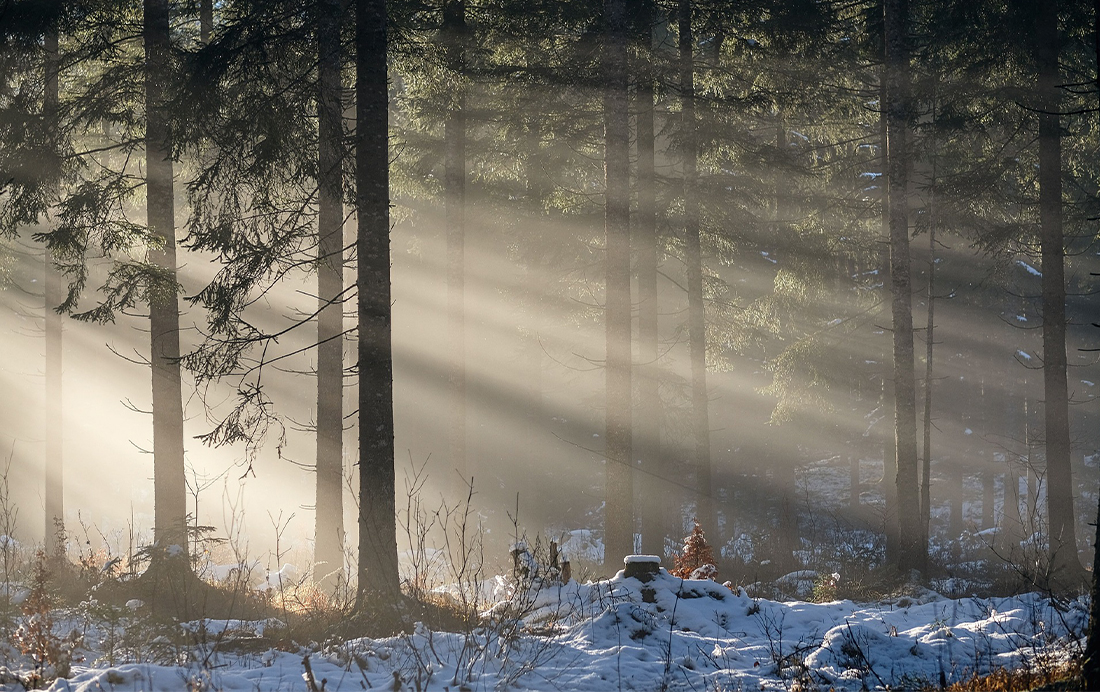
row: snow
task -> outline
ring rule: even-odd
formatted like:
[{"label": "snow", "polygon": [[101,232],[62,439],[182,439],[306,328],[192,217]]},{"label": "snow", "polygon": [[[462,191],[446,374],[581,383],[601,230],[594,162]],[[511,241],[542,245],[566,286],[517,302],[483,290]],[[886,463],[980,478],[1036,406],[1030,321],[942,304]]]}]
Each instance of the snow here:
[{"label": "snow", "polygon": [[[1086,599],[1056,602],[1035,593],[1006,598],[952,600],[915,585],[904,595],[876,603],[777,601],[753,598],[742,588],[731,589],[709,580],[679,579],[662,569],[647,584],[619,573],[609,580],[512,590],[513,597],[484,611],[481,626],[466,632],[435,632],[417,623],[409,634],[377,639],[363,638],[306,645],[285,642],[280,648],[247,647],[240,644],[263,642],[265,628],[284,626],[279,621],[199,620],[181,625],[196,643],[192,652],[179,651],[171,661],[113,661],[99,654],[103,643],[88,635],[86,662],[74,664],[71,679],[54,681],[51,691],[91,692],[106,689],[176,690],[186,688],[237,691],[309,690],[302,661],[307,655],[317,686],[325,689],[518,690],[649,690],[726,689],[783,690],[809,686],[840,690],[935,687],[983,672],[1063,659],[1080,649],[1088,612]],[[816,573],[805,571],[783,577],[790,582],[823,581]],[[843,576],[834,573],[823,578],[834,586]]]},{"label": "snow", "polygon": [[1022,260],[1017,260],[1017,264],[1023,268],[1029,273],[1035,276],[1042,276],[1041,270],[1040,271],[1030,264]]},{"label": "snow", "polygon": [[276,590],[288,587],[296,581],[297,569],[294,565],[287,563],[282,566],[279,570],[268,572],[262,582],[254,588],[258,591]]},{"label": "snow", "polygon": [[661,562],[661,558],[656,555],[639,555],[629,555],[624,558],[624,564],[628,565],[631,564],[646,564],[655,563],[659,564]]}]

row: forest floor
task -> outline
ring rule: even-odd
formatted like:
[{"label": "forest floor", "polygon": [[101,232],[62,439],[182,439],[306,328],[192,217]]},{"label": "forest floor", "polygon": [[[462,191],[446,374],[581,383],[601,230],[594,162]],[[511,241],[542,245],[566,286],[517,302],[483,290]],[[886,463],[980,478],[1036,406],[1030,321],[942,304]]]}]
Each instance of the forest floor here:
[{"label": "forest floor", "polygon": [[[1,688],[17,690],[40,683],[55,691],[190,690],[258,691],[379,690],[799,690],[940,689],[967,680],[969,689],[1028,689],[973,686],[975,677],[1006,670],[1023,671],[1027,680],[1046,681],[1081,652],[1087,616],[1087,599],[1059,600],[1031,593],[1003,598],[949,598],[912,584],[895,596],[869,604],[843,600],[818,602],[765,600],[708,580],[683,580],[662,571],[646,583],[620,573],[608,580],[540,586],[540,582],[496,580],[501,598],[467,626],[458,625],[441,632],[417,622],[406,635],[380,638],[333,637],[311,642],[318,628],[299,630],[276,618],[250,620],[204,618],[172,623],[153,615],[144,603],[132,600],[118,607],[90,601],[48,613],[50,635],[42,632],[42,617],[28,612],[21,620],[14,640],[32,644],[8,650],[8,668],[0,668]],[[814,596],[827,598],[829,583],[818,578]]]}]

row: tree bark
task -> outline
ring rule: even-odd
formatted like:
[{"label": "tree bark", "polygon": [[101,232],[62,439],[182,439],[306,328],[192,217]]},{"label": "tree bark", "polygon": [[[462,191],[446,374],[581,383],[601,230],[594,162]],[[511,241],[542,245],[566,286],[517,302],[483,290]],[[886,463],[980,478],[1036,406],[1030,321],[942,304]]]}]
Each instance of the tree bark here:
[{"label": "tree bark", "polygon": [[445,119],[445,216],[447,251],[447,273],[449,425],[448,444],[452,475],[458,497],[467,495],[471,472],[466,452],[466,393],[464,271],[466,172],[466,135],[465,90],[463,79],[465,64],[465,0],[449,0],[444,4],[442,31],[449,69],[454,77],[452,103]]},{"label": "tree bark", "polygon": [[213,0],[200,0],[200,41],[203,46],[208,45],[211,39],[213,28]]},{"label": "tree bark", "polygon": [[[1090,595],[1090,606],[1088,638],[1083,658],[1082,675],[1085,689],[1100,689],[1100,498],[1098,498],[1097,518],[1095,523],[1093,568]],[[1094,0],[1094,19],[1093,34],[1096,64],[1094,85],[1098,99],[1100,99],[1100,0]]]},{"label": "tree bark", "polygon": [[1069,403],[1067,377],[1064,247],[1062,220],[1061,142],[1058,87],[1059,79],[1058,56],[1059,38],[1057,22],[1058,2],[1046,2],[1037,4],[1035,11],[1035,58],[1038,72],[1036,90],[1039,100],[1039,205],[1042,266],[1043,364],[1050,566],[1053,579],[1077,579],[1083,572],[1077,554],[1073,507],[1069,428]]},{"label": "tree bark", "polygon": [[979,453],[975,455],[978,459],[982,482],[982,529],[996,528],[995,499],[995,482],[996,472],[991,461],[986,459],[983,454]]},{"label": "tree bark", "polygon": [[342,582],[344,536],[343,515],[343,306],[343,213],[341,67],[340,27],[342,14],[340,0],[321,0],[318,21],[319,88],[318,99],[318,308],[316,505],[314,579],[327,592]]},{"label": "tree bark", "polygon": [[633,553],[634,534],[633,517],[631,346],[630,253],[629,213],[630,193],[629,166],[629,134],[627,92],[627,20],[624,0],[605,0],[605,43],[603,52],[605,149],[605,166],[606,304],[605,308],[606,356],[605,466],[606,470],[605,539],[604,568],[615,567],[624,555]]},{"label": "tree bark", "polygon": [[359,520],[357,609],[362,611],[371,603],[400,595],[397,557],[391,324],[387,44],[387,17],[385,0],[356,0],[356,169],[358,322],[360,515]]},{"label": "tree bark", "polygon": [[861,490],[860,457],[858,452],[849,456],[848,460],[849,464],[849,483],[850,487],[849,506],[853,511],[853,515],[857,516],[861,506],[860,497]]},{"label": "tree bark", "polygon": [[934,342],[935,281],[936,260],[936,235],[934,197],[935,176],[933,172],[933,189],[930,200],[929,253],[928,267],[926,341],[926,359],[923,389],[923,454],[921,480],[920,512],[923,540],[927,545],[930,529],[930,484],[932,421],[932,398]]},{"label": "tree bark", "polygon": [[[45,332],[45,414],[47,425],[45,437],[45,477],[44,494],[45,516],[44,536],[47,555],[52,555],[64,550],[63,440],[64,430],[62,387],[62,332],[63,318],[55,309],[66,299],[67,289],[63,276],[54,268],[54,256],[47,247],[44,266],[45,308],[44,312]],[[60,67],[58,34],[55,26],[45,37],[45,85],[44,118],[51,133],[57,133],[59,126],[59,73]]]},{"label": "tree bark", "polygon": [[178,545],[185,553],[188,546],[186,526],[186,491],[183,428],[182,385],[180,367],[179,312],[174,219],[172,133],[169,115],[166,111],[165,87],[170,75],[169,0],[144,0],[146,130],[147,222],[151,233],[160,244],[149,251],[149,261],[165,271],[165,280],[152,287],[149,296],[152,380],[155,518],[154,540],[162,550]]},{"label": "tree bark", "polygon": [[698,507],[696,517],[705,530],[717,532],[713,498],[710,453],[710,431],[707,388],[705,311],[703,297],[701,238],[697,191],[697,146],[695,126],[694,59],[694,39],[691,26],[692,12],[691,0],[678,0],[681,115],[681,135],[683,155],[685,251],[688,300],[688,325],[692,390],[692,429],[695,446],[694,461]]},{"label": "tree bark", "polygon": [[643,16],[639,18],[635,38],[640,57],[637,72],[637,187],[638,203],[633,232],[637,257],[636,265],[639,307],[639,327],[638,410],[636,434],[641,473],[640,488],[640,504],[642,547],[644,553],[663,556],[667,532],[661,500],[662,482],[665,476],[661,454],[661,407],[659,394],[658,287],[658,255],[656,221],[654,90],[650,51],[652,20],[650,3],[643,3]]},{"label": "tree bark", "polygon": [[[896,442],[893,425],[884,425],[882,438],[883,474],[880,481],[884,502],[885,559],[888,564],[896,564],[899,550],[896,472],[897,467]],[[890,251],[890,209],[889,186],[890,177],[888,147],[888,116],[885,106],[888,100],[885,68],[881,76],[880,93],[879,129],[881,152],[881,225],[882,243],[880,255],[880,265],[883,276],[884,285],[890,285],[891,280]],[[892,370],[893,356],[884,339],[882,345],[882,381],[880,393],[880,407],[885,423],[887,413],[894,400],[893,374]]]},{"label": "tree bark", "polygon": [[887,152],[889,179],[890,233],[894,371],[894,396],[898,507],[898,548],[895,565],[903,572],[925,569],[927,545],[921,541],[918,477],[910,242],[909,238],[907,189],[909,176],[909,163],[906,146],[909,106],[909,55],[907,35],[909,13],[908,0],[885,0],[886,101],[884,105],[888,117]]}]

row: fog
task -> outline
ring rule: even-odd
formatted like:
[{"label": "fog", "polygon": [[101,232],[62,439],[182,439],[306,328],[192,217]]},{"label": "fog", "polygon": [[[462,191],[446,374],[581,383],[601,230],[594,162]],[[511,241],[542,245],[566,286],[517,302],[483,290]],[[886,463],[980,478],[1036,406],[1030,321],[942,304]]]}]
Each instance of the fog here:
[{"label": "fog", "polygon": [[[553,536],[602,524],[603,345],[601,265],[553,265],[516,258],[522,223],[489,206],[471,211],[467,225],[465,314],[468,466],[474,482],[473,503],[491,549],[503,558],[515,531]],[[44,435],[64,435],[66,527],[72,542],[119,551],[152,540],[151,418],[145,319],[137,313],[103,325],[66,320],[64,334],[63,421],[43,421],[42,262],[39,248],[20,241],[10,246],[15,258],[11,283],[4,288],[0,343],[4,354],[1,447],[9,460],[10,503],[18,511],[17,540],[42,541],[42,460]],[[793,325],[827,348],[829,366],[866,372],[844,391],[826,384],[785,393],[790,419],[777,414],[769,343],[738,348],[714,325],[708,386],[720,545],[768,519],[771,498],[792,495],[809,510],[840,489],[817,488],[813,479],[830,468],[845,474],[852,458],[862,461],[864,502],[880,503],[884,431],[892,419],[881,401],[889,322],[876,270],[854,263],[838,269],[848,276],[841,291],[808,296],[842,319]],[[955,472],[977,480],[987,467],[1001,473],[1012,463],[1026,478],[1028,450],[1041,478],[1042,421],[1041,344],[1035,318],[1038,280],[1023,262],[990,262],[956,236],[938,254],[932,489],[934,504],[944,504],[958,485]],[[254,460],[242,446],[211,448],[198,440],[234,403],[233,379],[195,389],[193,379],[185,379],[189,511],[196,515],[218,537],[229,537],[257,560],[310,562],[313,532],[314,354],[315,326],[306,323],[268,347],[267,360],[302,350],[262,369],[263,384],[286,435],[274,426]],[[392,233],[394,403],[399,497],[407,478],[424,472],[426,504],[459,502],[465,485],[448,458],[449,365],[445,237],[440,206],[421,206]],[[686,417],[690,404],[682,262],[671,245],[660,262],[662,453],[675,471],[658,482],[688,527],[698,495],[687,464],[692,452]],[[1098,447],[1093,399],[1100,372],[1093,352],[1097,339],[1086,327],[1088,293],[1071,299],[1070,382],[1073,402],[1074,461],[1081,489],[1094,482],[1095,470],[1081,461]],[[791,259],[769,247],[765,233],[729,263],[713,265],[712,279],[732,286],[721,314],[738,318],[766,299]],[[315,307],[313,276],[301,272],[278,284],[250,312],[257,326],[274,331],[301,320]],[[346,383],[344,453],[349,490],[344,514],[350,546],[355,544],[356,383],[352,376]],[[216,268],[209,258],[181,251],[180,279],[186,296],[201,288]],[[599,217],[540,222],[545,237],[599,236]],[[923,326],[927,253],[915,243],[914,324]],[[196,345],[204,318],[194,306],[181,315],[185,348]],[[351,367],[355,335],[345,341],[345,366]],[[1075,263],[1077,276],[1093,265],[1086,256]],[[923,377],[923,344],[918,336],[918,378]],[[89,292],[80,307],[95,303]]]}]

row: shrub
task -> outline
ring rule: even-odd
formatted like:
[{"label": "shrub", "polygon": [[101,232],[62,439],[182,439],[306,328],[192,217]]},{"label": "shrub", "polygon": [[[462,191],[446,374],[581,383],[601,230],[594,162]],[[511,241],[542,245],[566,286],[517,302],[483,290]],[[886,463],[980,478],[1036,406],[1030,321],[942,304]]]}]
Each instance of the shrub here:
[{"label": "shrub", "polygon": [[698,521],[693,518],[693,528],[690,534],[684,538],[684,550],[674,558],[674,568],[670,573],[682,578],[693,578],[693,574],[699,569],[699,576],[714,579],[717,575],[717,570],[714,566],[715,561],[711,547],[707,541]]},{"label": "shrub", "polygon": [[74,657],[74,652],[81,642],[77,633],[63,640],[54,634],[52,610],[55,602],[49,591],[49,572],[47,568],[47,555],[40,550],[36,556],[31,590],[23,605],[23,620],[12,636],[14,643],[24,655],[28,656],[34,664],[34,669],[23,682],[28,689],[37,689],[56,677],[67,677]]}]

